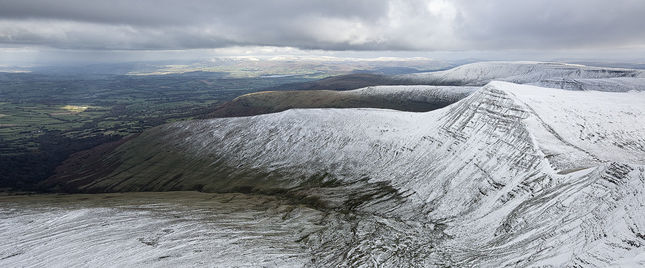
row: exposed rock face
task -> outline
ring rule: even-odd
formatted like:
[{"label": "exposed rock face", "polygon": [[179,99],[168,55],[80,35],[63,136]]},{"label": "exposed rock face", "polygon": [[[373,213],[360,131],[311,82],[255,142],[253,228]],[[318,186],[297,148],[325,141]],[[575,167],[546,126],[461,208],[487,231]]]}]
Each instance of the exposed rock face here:
[{"label": "exposed rock face", "polygon": [[354,215],[351,223],[339,223],[331,216],[326,224],[338,227],[323,230],[302,240],[319,259],[314,265],[356,265],[374,262],[392,266],[413,264],[470,266],[591,265],[643,264],[645,260],[645,137],[645,94],[638,92],[621,93],[569,91],[493,81],[466,98],[446,108],[426,113],[416,113],[371,109],[324,109],[292,110],[263,116],[178,122],[151,129],[102,157],[102,162],[111,169],[88,183],[86,172],[71,160],[49,184],[75,185],[78,191],[156,191],[196,189],[209,192],[250,191],[279,194],[304,200],[319,208]]}]

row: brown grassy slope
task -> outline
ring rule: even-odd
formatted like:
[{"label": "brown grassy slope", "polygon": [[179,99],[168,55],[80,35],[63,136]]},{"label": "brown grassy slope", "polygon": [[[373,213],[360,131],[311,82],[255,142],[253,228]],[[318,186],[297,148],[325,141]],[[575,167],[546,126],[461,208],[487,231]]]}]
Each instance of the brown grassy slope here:
[{"label": "brown grassy slope", "polygon": [[268,90],[348,90],[377,85],[399,85],[409,83],[409,82],[391,78],[390,76],[374,74],[359,73],[355,74],[351,74],[328,77],[318,80],[306,82],[286,84],[271,88]]},{"label": "brown grassy slope", "polygon": [[430,102],[425,102],[401,99],[391,99],[384,96],[363,96],[355,94],[348,94],[342,91],[320,90],[308,90],[306,91],[269,91],[253,93],[241,96],[216,108],[213,112],[207,115],[206,118],[232,117],[247,116],[279,112],[295,108],[379,108],[400,110],[405,111],[420,112],[429,111],[447,106],[452,103],[442,100],[438,100]]}]

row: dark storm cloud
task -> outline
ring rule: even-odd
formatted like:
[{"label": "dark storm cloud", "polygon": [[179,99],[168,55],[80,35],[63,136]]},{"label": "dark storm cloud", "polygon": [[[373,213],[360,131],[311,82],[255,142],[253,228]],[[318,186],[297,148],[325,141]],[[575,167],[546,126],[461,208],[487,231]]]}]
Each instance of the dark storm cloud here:
[{"label": "dark storm cloud", "polygon": [[105,1],[71,0],[0,0],[0,43],[7,45],[39,45],[62,48],[101,49],[173,49],[212,48],[234,46],[286,46],[310,49],[345,50],[442,50],[461,49],[542,48],[615,47],[645,44],[645,18],[645,0],[595,1],[553,0],[533,1],[499,0],[450,1],[438,0],[366,0],[358,1],[336,0],[314,1],[290,0],[266,1],[256,0],[220,1],[119,0]]},{"label": "dark storm cloud", "polygon": [[376,19],[387,7],[384,2],[364,0],[354,1],[329,0],[323,1],[305,1],[287,0],[269,1],[247,0],[226,1],[186,0],[182,1],[170,0],[144,0],[140,1],[122,0],[92,1],[82,0],[1,0],[0,17],[17,19],[28,18],[40,18],[70,20],[114,24],[125,24],[143,26],[157,26],[188,25],[216,21],[230,21],[230,23],[240,23],[258,26],[273,22],[261,19],[276,19],[280,20],[305,16],[344,17],[358,16],[368,19]]}]

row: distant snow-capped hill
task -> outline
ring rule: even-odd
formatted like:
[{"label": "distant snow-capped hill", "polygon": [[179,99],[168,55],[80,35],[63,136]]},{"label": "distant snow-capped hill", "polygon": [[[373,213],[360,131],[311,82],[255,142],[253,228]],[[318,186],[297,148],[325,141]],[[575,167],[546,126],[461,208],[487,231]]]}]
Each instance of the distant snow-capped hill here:
[{"label": "distant snow-capped hill", "polygon": [[598,91],[621,92],[634,91],[645,91],[645,78],[623,77],[617,77],[613,78],[580,79],[566,79],[566,78],[542,80],[531,84],[543,87],[567,89],[568,90],[580,90],[587,91],[591,90]]},{"label": "distant snow-capped hill", "polygon": [[[279,194],[331,209],[357,211],[381,217],[381,223],[397,231],[372,230],[354,234],[339,230],[322,232],[303,240],[324,262],[317,265],[345,265],[371,262],[375,259],[388,266],[423,263],[462,266],[592,265],[603,266],[624,263],[645,264],[645,214],[641,213],[645,202],[645,92],[616,93],[589,91],[569,91],[493,81],[454,105],[427,113],[416,113],[371,109],[325,109],[293,110],[261,116],[177,122],[152,129],[110,151],[78,156],[68,161],[48,183],[84,191],[154,191],[195,189],[208,192],[248,191]],[[428,247],[425,240],[413,240],[397,255],[373,244],[359,242],[365,239],[402,239],[407,234],[433,234],[433,247]],[[347,235],[355,239],[343,240]],[[366,89],[361,94],[372,94]]]},{"label": "distant snow-capped hill", "polygon": [[[645,73],[639,70],[593,67],[560,63],[518,62],[481,62],[461,66],[444,71],[394,76],[379,76],[379,83],[390,84],[395,83],[402,84],[395,86],[373,86],[347,91],[324,90],[270,91],[253,93],[241,96],[218,107],[203,118],[248,116],[278,112],[295,108],[380,108],[419,112],[429,111],[447,106],[467,96],[477,86],[481,86],[493,80],[497,80],[572,90],[589,90],[622,92],[631,90],[642,91],[645,86]],[[434,86],[423,86],[418,84],[432,85]]]},{"label": "distant snow-capped hill", "polygon": [[399,80],[421,84],[444,85],[463,85],[480,86],[485,84],[494,80],[511,82],[516,83],[529,83],[543,80],[559,78],[574,79],[597,78],[630,77],[645,77],[643,71],[629,69],[598,67],[592,67],[580,65],[562,63],[540,62],[479,62],[477,63],[467,64],[443,71],[411,74],[396,76]]},{"label": "distant snow-capped hill", "polygon": [[339,93],[348,95],[368,97],[375,97],[387,99],[396,102],[408,101],[423,102],[436,102],[449,103],[451,104],[462,99],[478,89],[478,87],[458,86],[436,86],[414,85],[399,85],[395,86],[377,86],[367,87],[359,89],[339,92]]},{"label": "distant snow-capped hill", "polygon": [[419,112],[429,111],[444,107],[458,101],[475,91],[478,87],[428,86],[375,86],[347,91],[317,90],[285,91],[271,91],[259,92],[243,95],[219,107],[205,117],[208,118],[246,116],[273,113],[295,108],[380,108]]}]

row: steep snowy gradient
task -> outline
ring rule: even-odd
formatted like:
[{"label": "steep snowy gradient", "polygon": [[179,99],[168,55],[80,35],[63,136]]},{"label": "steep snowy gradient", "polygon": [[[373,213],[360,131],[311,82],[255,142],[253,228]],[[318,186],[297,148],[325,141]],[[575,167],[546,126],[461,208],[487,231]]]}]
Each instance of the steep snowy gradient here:
[{"label": "steep snowy gradient", "polygon": [[645,78],[645,72],[639,70],[615,68],[593,67],[572,64],[544,62],[479,62],[460,66],[449,70],[434,72],[412,74],[396,76],[399,80],[422,84],[443,85],[484,85],[493,80],[517,83],[534,83],[542,80],[557,79],[579,79],[602,78],[625,77],[638,77]]},{"label": "steep snowy gradient", "polygon": [[[67,169],[50,182],[85,191],[134,191],[199,189],[210,193],[241,190],[286,193],[292,196],[315,198],[317,206],[336,211],[348,210],[358,215],[355,228],[326,230],[302,239],[317,258],[315,265],[337,265],[380,264],[392,266],[411,265],[492,266],[563,265],[599,266],[625,264],[645,265],[645,103],[645,92],[570,91],[504,82],[491,82],[461,101],[442,109],[425,113],[416,113],[369,109],[324,109],[292,110],[263,116],[179,122],[155,128],[128,142],[102,158],[107,168],[100,172],[83,171],[83,163],[67,162]],[[536,68],[553,70],[527,75],[536,81],[573,71],[567,65],[538,64]],[[612,77],[613,72],[585,68],[584,77]],[[461,73],[473,83],[479,83],[495,75]],[[519,68],[514,79],[528,81],[523,74],[530,71]]]}]

